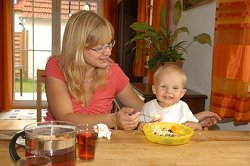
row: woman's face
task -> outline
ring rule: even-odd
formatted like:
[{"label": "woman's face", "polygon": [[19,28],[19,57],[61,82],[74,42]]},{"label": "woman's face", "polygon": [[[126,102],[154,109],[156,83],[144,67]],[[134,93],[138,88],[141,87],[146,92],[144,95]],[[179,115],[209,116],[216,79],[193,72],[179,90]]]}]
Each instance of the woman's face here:
[{"label": "woman's face", "polygon": [[84,55],[84,59],[87,65],[89,65],[89,67],[106,68],[108,65],[110,61],[110,57],[112,49],[113,45],[114,47],[115,41],[113,40],[109,42],[109,43],[101,45],[96,46],[92,48],[85,47],[83,57]]}]

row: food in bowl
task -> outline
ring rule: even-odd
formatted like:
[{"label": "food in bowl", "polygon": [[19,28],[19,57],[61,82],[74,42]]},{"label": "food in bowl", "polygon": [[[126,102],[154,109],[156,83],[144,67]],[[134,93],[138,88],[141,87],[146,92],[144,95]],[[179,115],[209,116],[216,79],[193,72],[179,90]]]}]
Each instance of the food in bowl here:
[{"label": "food in bowl", "polygon": [[152,117],[156,119],[159,119],[161,116],[158,114],[153,114]]},{"label": "food in bowl", "polygon": [[152,117],[152,122],[157,122],[161,121],[161,116],[158,114],[153,114]]},{"label": "food in bowl", "polygon": [[[161,144],[170,145],[179,145],[187,143],[189,141],[193,134],[193,130],[187,126],[175,123],[161,122],[152,122],[154,123],[149,123],[144,125],[143,127],[143,131],[145,135],[146,139],[147,139],[152,142]],[[167,129],[167,135],[164,133],[161,132],[165,130]],[[173,132],[171,135],[169,129]]]},{"label": "food in bowl", "polygon": [[160,136],[168,136],[173,137],[178,136],[178,135],[174,133],[171,129],[166,128],[168,127],[161,128],[163,129],[156,127],[154,127],[152,131],[152,133]]}]

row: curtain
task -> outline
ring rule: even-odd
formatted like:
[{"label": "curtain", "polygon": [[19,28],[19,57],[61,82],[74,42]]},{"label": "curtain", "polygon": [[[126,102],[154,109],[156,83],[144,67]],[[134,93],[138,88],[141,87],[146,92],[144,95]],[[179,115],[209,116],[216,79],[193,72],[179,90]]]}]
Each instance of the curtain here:
[{"label": "curtain", "polygon": [[[118,17],[117,19],[118,14],[117,5],[117,0],[104,0],[103,3],[103,16],[110,21],[110,22],[113,26],[115,31],[115,37],[114,35],[116,42],[117,40],[117,26],[118,28],[117,23]],[[117,46],[116,44],[112,50],[111,57],[115,62],[117,59]]]},{"label": "curtain", "polygon": [[[140,22],[148,22],[149,24],[150,7],[149,9],[150,4],[150,0],[138,0],[138,12],[137,21]],[[145,55],[142,54],[140,58],[138,59],[137,63],[134,64],[134,75],[137,76],[146,76],[147,74],[149,81],[147,82],[151,82],[152,78],[152,73],[151,71],[146,69],[145,67],[146,63],[146,60]],[[159,26],[160,22],[160,11],[165,2],[166,3],[169,10],[169,3],[170,4],[168,0],[154,0],[153,3],[152,25],[152,26],[157,27]],[[169,17],[169,11],[168,9],[167,12],[167,20]],[[168,19],[166,22],[168,23]],[[168,27],[168,25],[166,26]]]},{"label": "curtain", "polygon": [[7,111],[11,110],[13,97],[13,90],[14,82],[13,71],[13,67],[12,62],[13,64],[12,47],[12,33],[13,35],[12,28],[12,1],[8,0],[3,0],[1,1],[0,2],[0,20],[1,24],[0,29],[0,81],[0,110],[3,111]]},{"label": "curtain", "polygon": [[[149,22],[149,10],[148,6],[150,5],[150,0],[138,0],[138,8],[137,21],[140,22]],[[136,60],[136,57],[134,57],[134,67],[133,72],[135,76],[141,77],[145,76],[147,72],[145,67],[146,61],[145,55],[142,54],[140,58]],[[137,43],[137,46],[139,46],[139,43]]]},{"label": "curtain", "polygon": [[250,94],[248,91],[250,83],[250,13],[250,0],[218,0],[217,3],[216,17],[215,34],[212,74],[212,84],[211,97],[210,110],[217,113],[222,117],[229,118],[233,118],[237,122],[250,122]]}]

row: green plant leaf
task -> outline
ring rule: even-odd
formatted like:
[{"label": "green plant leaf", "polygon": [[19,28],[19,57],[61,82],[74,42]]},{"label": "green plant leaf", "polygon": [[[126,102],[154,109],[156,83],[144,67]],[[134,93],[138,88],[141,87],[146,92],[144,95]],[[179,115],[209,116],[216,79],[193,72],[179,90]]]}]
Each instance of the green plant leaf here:
[{"label": "green plant leaf", "polygon": [[160,12],[160,25],[166,29],[167,28],[166,25],[166,15],[167,17],[166,13],[167,7],[167,2],[165,1],[163,6]]},{"label": "green plant leaf", "polygon": [[141,48],[138,48],[136,58],[136,63],[137,63],[139,59],[142,54],[143,50],[143,47],[139,47]]},{"label": "green plant leaf", "polygon": [[137,42],[135,41],[143,40],[149,36],[151,36],[147,33],[137,33],[130,41],[126,43],[126,45],[130,43]]},{"label": "green plant leaf", "polygon": [[209,34],[203,33],[201,34],[200,34],[196,36],[194,36],[193,40],[196,41],[201,44],[207,44],[211,46],[212,46],[211,43],[211,39]]},{"label": "green plant leaf", "polygon": [[141,31],[145,31],[149,29],[155,29],[147,23],[143,22],[136,22],[132,24],[131,23],[130,28],[137,32]]},{"label": "green plant leaf", "polygon": [[176,29],[173,34],[172,36],[171,43],[172,45],[177,39],[177,37],[179,33],[181,33],[186,32],[189,36],[189,31],[187,27],[183,27]]},{"label": "green plant leaf", "polygon": [[132,49],[131,47],[131,51],[130,53],[133,57],[134,54],[132,53],[134,53],[136,49],[135,45]]},{"label": "green plant leaf", "polygon": [[177,0],[174,6],[173,11],[173,22],[176,27],[179,22],[180,18],[182,14],[182,8],[181,1],[179,0]]},{"label": "green plant leaf", "polygon": [[189,31],[187,27],[182,27],[177,29],[178,33],[185,32],[189,35]]},{"label": "green plant leaf", "polygon": [[148,35],[149,36],[152,38],[157,38],[162,37],[160,33],[152,29],[148,29],[150,30],[146,30],[148,31],[146,32]]},{"label": "green plant leaf", "polygon": [[156,66],[158,61],[159,61],[159,56],[156,55],[152,57],[148,60],[148,68],[151,69]]}]

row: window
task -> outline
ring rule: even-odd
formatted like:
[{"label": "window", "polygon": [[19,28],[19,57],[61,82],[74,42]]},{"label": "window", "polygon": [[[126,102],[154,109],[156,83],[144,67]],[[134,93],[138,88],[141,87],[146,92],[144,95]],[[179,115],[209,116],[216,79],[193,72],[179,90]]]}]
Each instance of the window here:
[{"label": "window", "polygon": [[[15,96],[14,107],[29,107],[35,106],[36,94],[36,69],[45,69],[46,62],[49,56],[53,54],[60,53],[61,42],[65,26],[68,19],[71,15],[79,10],[92,10],[99,13],[102,13],[102,0],[89,0],[85,1],[81,0],[13,0],[14,6],[14,13],[15,17],[14,24],[14,48],[15,70]],[[46,95],[43,93],[43,100],[46,100]]]}]

